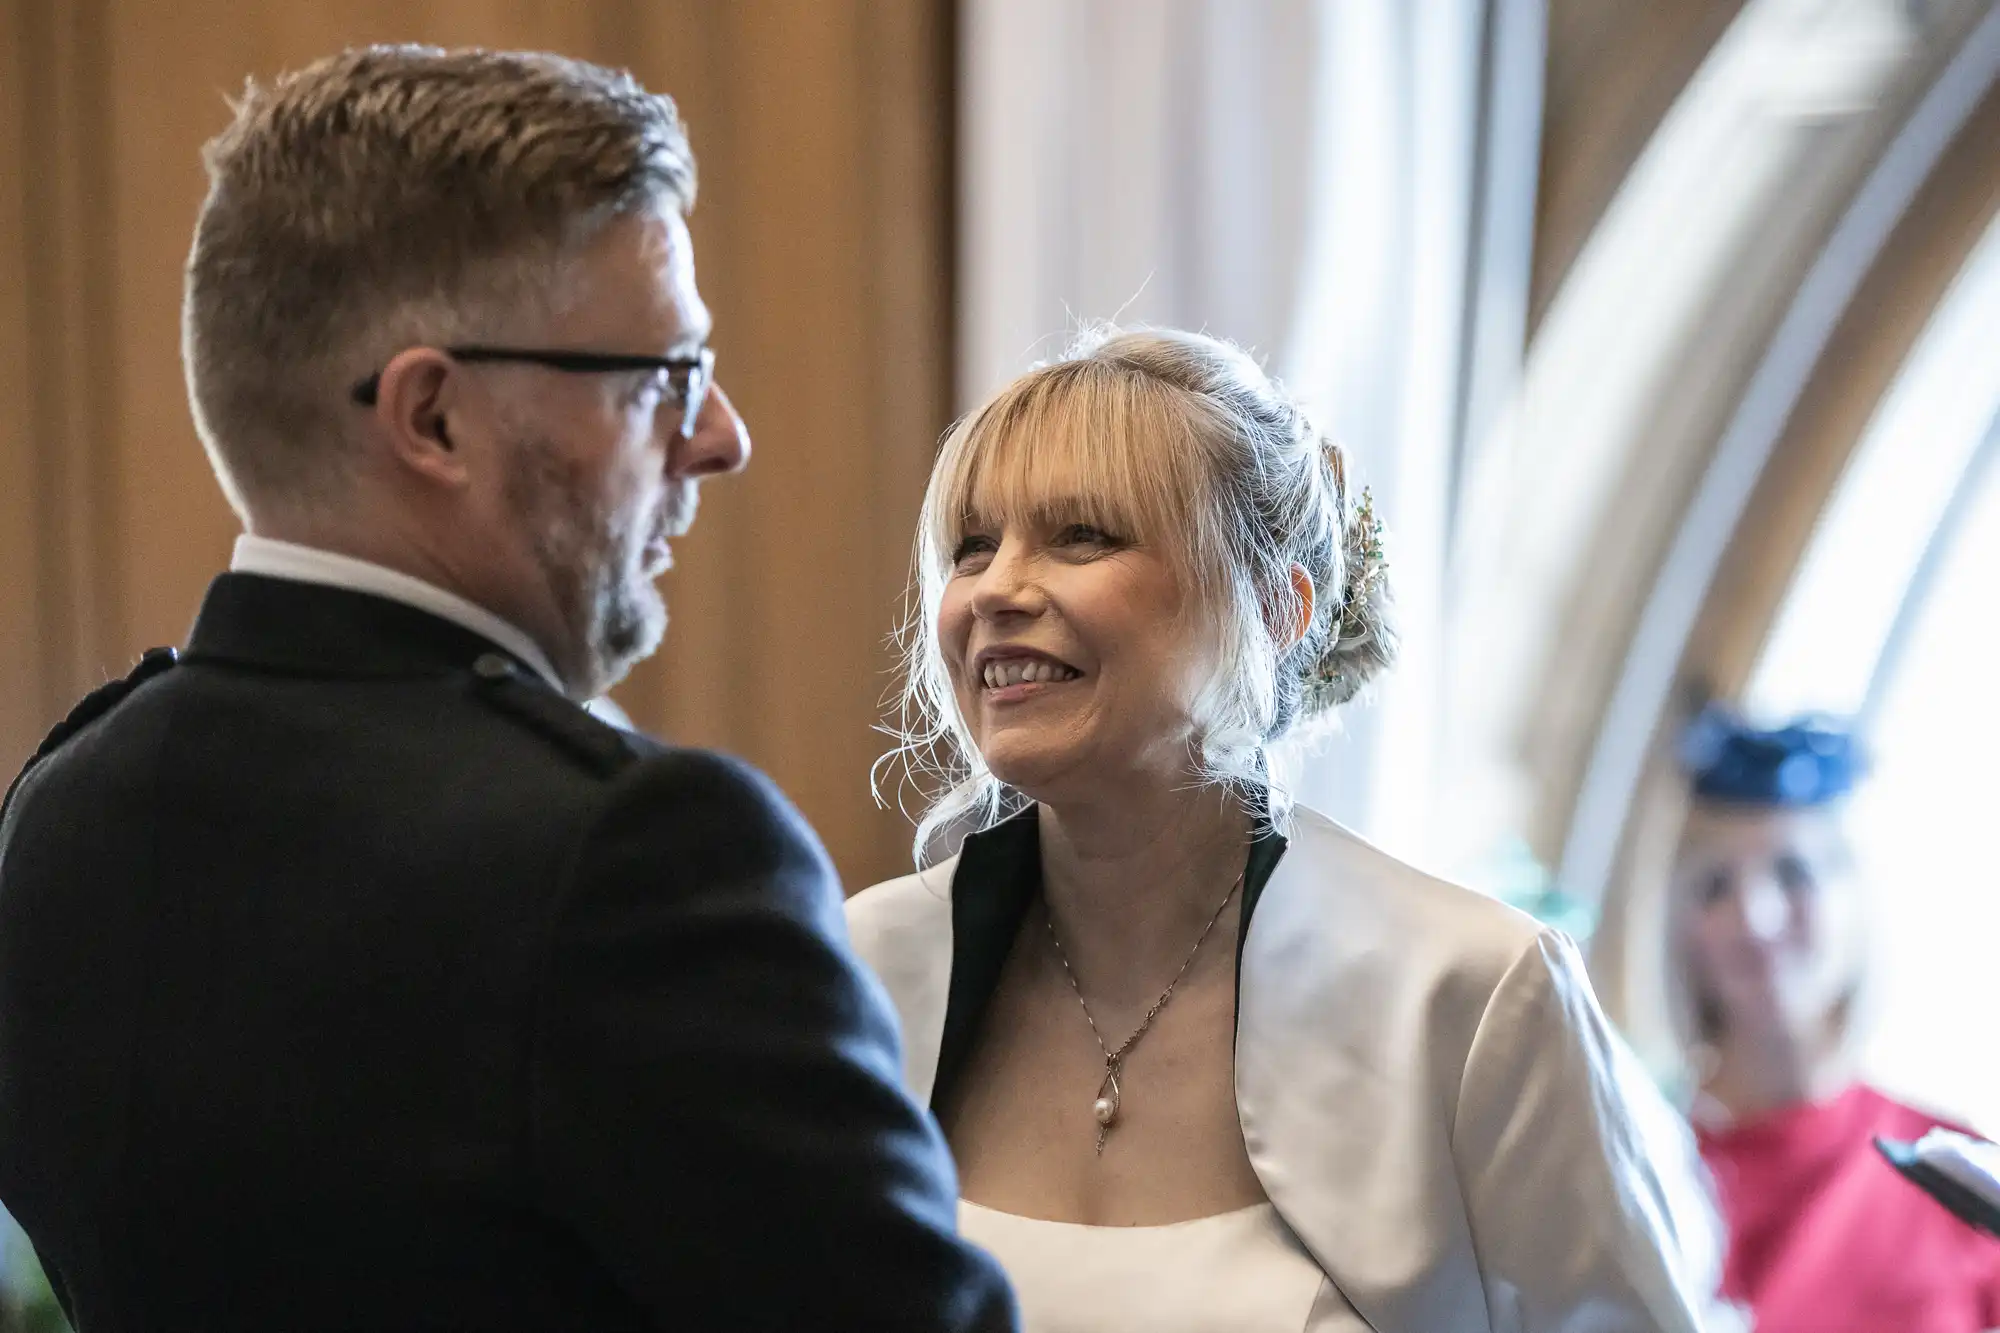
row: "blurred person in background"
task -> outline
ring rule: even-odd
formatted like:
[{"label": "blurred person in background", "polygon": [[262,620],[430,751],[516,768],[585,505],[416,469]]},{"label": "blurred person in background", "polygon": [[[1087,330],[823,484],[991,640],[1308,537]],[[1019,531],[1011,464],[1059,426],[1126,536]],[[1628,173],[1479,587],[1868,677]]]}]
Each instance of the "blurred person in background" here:
[{"label": "blurred person in background", "polygon": [[583,708],[661,641],[669,544],[693,522],[699,484],[744,467],[750,441],[715,372],[685,215],[694,202],[695,164],[673,105],[623,74],[547,55],[392,47],[350,51],[248,91],[206,154],[211,183],[187,265],[183,349],[196,424],[245,534],[203,603],[184,654],[162,649],[74,710],[11,789],[0,834],[0,1197],[25,1227],[79,1333],[190,1329],[1006,1330],[1015,1318],[1000,1270],[954,1234],[955,1175],[936,1127],[900,1088],[894,1015],[846,946],[834,871],[806,822],[760,773],[713,753],[662,746],[596,719]]},{"label": "blurred person in background", "polygon": [[[1678,1259],[1708,1215],[1678,1187],[1694,1154],[1687,1131],[1611,1035],[1571,942],[1494,899],[1424,876],[1286,797],[1269,779],[1267,747],[1331,717],[1394,657],[1383,534],[1341,451],[1242,350],[1194,333],[1102,331],[1003,390],[954,429],[938,457],[919,525],[908,744],[941,763],[946,788],[919,831],[919,873],[865,890],[848,904],[855,945],[883,976],[903,1018],[910,1085],[939,1114],[963,1174],[962,1228],[1006,1264],[1037,1333],[1439,1333],[1475,1330],[1687,1333],[1704,1300]],[[935,859],[951,829],[972,829],[955,857]]]},{"label": "blurred person in background", "polygon": [[1842,826],[1842,805],[1861,773],[1855,737],[1831,722],[1811,718],[1766,731],[1719,707],[1710,707],[1690,727],[1680,749],[1693,796],[1670,887],[1671,1013],[1696,1083],[1691,1115],[1731,1233],[1722,1290],[1752,1308],[1758,1333],[1972,1333],[2000,1327],[2000,1244],[1958,1221],[1900,1179],[1873,1147],[1874,1136],[1912,1141],[1943,1121],[1867,1085],[1853,1063],[1867,972],[1867,908]]}]

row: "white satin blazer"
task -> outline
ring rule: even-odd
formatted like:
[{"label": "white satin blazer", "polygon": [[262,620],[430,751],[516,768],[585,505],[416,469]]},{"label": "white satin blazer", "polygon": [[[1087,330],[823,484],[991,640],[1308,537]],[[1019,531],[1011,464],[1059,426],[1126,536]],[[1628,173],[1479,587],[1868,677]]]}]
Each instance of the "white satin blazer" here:
[{"label": "white satin blazer", "polygon": [[[1572,943],[1500,902],[1424,875],[1310,810],[1295,810],[1282,856],[1252,907],[1241,943],[1235,1082],[1240,1123],[1250,1161],[1272,1203],[1356,1310],[1380,1333],[1681,1333],[1700,1328],[1722,1253],[1690,1135],[1603,1017]],[[954,859],[858,893],[847,905],[853,945],[884,983],[902,1019],[907,1084],[919,1101],[930,1101],[944,1041],[954,962]]]}]

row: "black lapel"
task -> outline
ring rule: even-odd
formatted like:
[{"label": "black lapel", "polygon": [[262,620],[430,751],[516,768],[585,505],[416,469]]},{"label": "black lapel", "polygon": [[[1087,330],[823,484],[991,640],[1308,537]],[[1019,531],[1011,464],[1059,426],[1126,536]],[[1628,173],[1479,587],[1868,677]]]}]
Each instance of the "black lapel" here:
[{"label": "black lapel", "polygon": [[[1025,917],[1042,892],[1037,807],[1032,807],[965,840],[954,873],[951,896],[953,949],[946,1013],[930,1103],[933,1111],[945,1105],[974,1049],[986,1013]],[[1285,852],[1288,842],[1259,813],[1260,831],[1249,848],[1241,897],[1241,924],[1237,945],[1239,998],[1242,951],[1255,905]]]},{"label": "black lapel", "polygon": [[996,826],[965,838],[951,888],[953,948],[946,1014],[931,1102],[933,1110],[941,1107],[961,1076],[1027,910],[1042,892],[1037,808],[1033,806]]}]

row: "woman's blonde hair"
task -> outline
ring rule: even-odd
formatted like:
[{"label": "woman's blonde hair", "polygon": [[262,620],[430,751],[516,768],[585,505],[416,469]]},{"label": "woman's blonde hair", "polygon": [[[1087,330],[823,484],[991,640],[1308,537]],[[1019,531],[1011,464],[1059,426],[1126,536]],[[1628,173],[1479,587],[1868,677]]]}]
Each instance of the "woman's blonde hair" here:
[{"label": "woman's blonde hair", "polygon": [[[972,517],[1042,516],[1083,505],[1092,520],[1161,544],[1217,636],[1220,668],[1198,701],[1197,773],[1205,779],[1266,789],[1274,817],[1282,817],[1286,797],[1267,778],[1266,746],[1331,713],[1392,662],[1396,651],[1379,525],[1366,498],[1351,489],[1344,455],[1243,349],[1201,334],[1168,330],[1121,331],[1106,325],[1084,334],[1063,357],[1016,379],[949,431],[936,461],[918,524],[909,612],[901,637],[905,666],[897,749],[890,754],[930,797],[919,820],[915,854],[921,864],[958,834],[992,825],[1027,804],[986,768],[961,716],[936,631],[938,613],[958,545]],[[1292,579],[1301,568],[1314,590],[1311,621],[1294,641],[1305,605]]]}]

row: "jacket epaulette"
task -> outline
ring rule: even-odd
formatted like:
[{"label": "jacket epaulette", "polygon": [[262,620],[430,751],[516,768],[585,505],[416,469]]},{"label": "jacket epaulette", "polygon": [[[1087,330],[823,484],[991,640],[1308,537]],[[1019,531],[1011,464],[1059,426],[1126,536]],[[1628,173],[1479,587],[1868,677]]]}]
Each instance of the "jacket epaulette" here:
[{"label": "jacket epaulette", "polygon": [[0,803],[0,816],[11,802],[15,790],[30,771],[79,732],[108,713],[146,681],[174,667],[178,660],[177,650],[171,647],[155,647],[144,652],[135,666],[126,676],[103,684],[84,696],[48,734],[9,787],[5,801]]},{"label": "jacket epaulette", "polygon": [[569,753],[603,777],[613,776],[640,758],[623,733],[536,680],[529,680],[517,662],[500,653],[485,653],[472,664],[478,696]]}]

